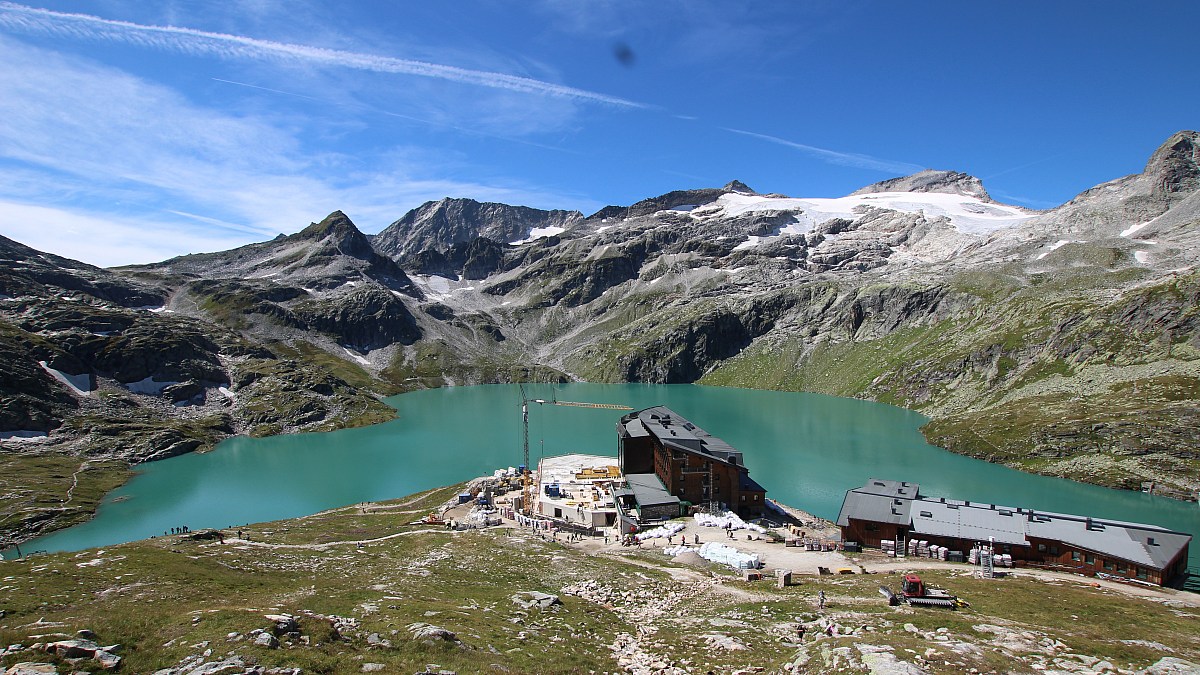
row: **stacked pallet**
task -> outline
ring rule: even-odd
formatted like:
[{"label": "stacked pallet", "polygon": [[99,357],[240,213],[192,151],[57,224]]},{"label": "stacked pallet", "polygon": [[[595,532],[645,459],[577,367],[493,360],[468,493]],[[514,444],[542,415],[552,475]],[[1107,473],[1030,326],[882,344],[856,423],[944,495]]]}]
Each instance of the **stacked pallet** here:
[{"label": "stacked pallet", "polygon": [[894,541],[890,540],[881,540],[881,551],[889,557],[895,557],[896,553],[896,545]]}]

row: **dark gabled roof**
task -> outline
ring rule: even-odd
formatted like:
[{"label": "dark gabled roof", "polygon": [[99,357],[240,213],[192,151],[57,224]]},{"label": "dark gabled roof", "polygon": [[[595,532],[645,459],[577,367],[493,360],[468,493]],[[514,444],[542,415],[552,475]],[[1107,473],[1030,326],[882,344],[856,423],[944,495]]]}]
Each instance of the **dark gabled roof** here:
[{"label": "dark gabled roof", "polygon": [[626,474],[627,488],[641,508],[669,504],[679,504],[680,500],[677,496],[671,495],[656,474],[649,474]]},{"label": "dark gabled roof", "polygon": [[749,476],[748,472],[743,472],[739,474],[739,491],[745,492],[748,491],[757,491],[765,493],[766,489]]},{"label": "dark gabled roof", "polygon": [[626,418],[638,420],[647,432],[656,437],[666,447],[702,456],[736,466],[744,466],[742,453],[720,438],[713,436],[665,406],[656,406],[629,414]]},{"label": "dark gabled roof", "polygon": [[919,484],[887,480],[870,479],[863,487],[847,491],[837,522],[838,526],[848,526],[850,519],[908,525],[911,520],[909,512],[912,498],[916,497],[919,491]]},{"label": "dark gabled roof", "polygon": [[840,526],[848,526],[850,519],[906,525],[911,528],[909,538],[915,538],[923,534],[983,542],[990,538],[996,542],[1015,545],[1030,545],[1030,538],[1059,542],[1155,569],[1164,569],[1188,547],[1193,536],[1152,525],[1090,518],[1080,516],[940,498],[920,497],[918,484],[872,479],[863,486],[847,492],[837,522]]}]

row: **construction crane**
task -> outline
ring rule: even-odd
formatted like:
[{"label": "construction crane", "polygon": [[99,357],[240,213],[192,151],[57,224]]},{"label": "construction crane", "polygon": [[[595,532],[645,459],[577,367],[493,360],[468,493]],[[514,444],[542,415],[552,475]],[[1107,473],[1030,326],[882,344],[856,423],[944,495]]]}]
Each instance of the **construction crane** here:
[{"label": "construction crane", "polygon": [[531,484],[531,472],[529,462],[529,431],[528,404],[532,403],[585,408],[626,411],[634,408],[625,405],[600,403],[565,401],[538,399],[531,399],[526,396],[523,386],[520,386],[522,402],[523,446],[522,507],[525,514],[529,516],[532,512],[530,488]]}]

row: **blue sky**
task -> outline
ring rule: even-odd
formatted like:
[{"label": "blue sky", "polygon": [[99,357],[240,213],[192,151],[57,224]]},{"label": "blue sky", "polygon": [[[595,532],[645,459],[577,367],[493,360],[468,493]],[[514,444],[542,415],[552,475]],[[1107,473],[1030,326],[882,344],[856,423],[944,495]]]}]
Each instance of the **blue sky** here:
[{"label": "blue sky", "polygon": [[625,204],[675,189],[718,186],[737,178],[759,191],[833,198],[874,182],[926,168],[953,169],[979,176],[998,201],[1043,209],[1099,183],[1140,170],[1150,153],[1175,130],[1199,127],[1200,95],[1193,83],[1200,58],[1193,35],[1200,3],[990,2],[767,2],[526,0],[519,2],[310,2],[290,0],[0,3],[0,233],[31,246],[99,265],[149,262],[188,252],[219,250],[292,232],[341,208],[366,232],[378,231],[423,201],[449,196],[591,212],[607,204]]}]

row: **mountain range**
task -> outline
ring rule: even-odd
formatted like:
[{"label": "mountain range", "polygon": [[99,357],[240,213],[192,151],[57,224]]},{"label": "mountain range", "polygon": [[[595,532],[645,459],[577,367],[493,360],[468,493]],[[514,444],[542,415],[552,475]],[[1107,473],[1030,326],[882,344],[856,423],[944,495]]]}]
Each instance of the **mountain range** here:
[{"label": "mountain range", "polygon": [[372,423],[392,415],[380,397],[420,388],[493,382],[589,380],[712,384],[811,391],[890,402],[927,414],[926,437],[950,450],[1032,471],[1129,489],[1152,485],[1156,491],[1186,498],[1200,490],[1200,278],[1200,134],[1184,130],[1153,152],[1143,172],[1097,185],[1057,208],[1037,211],[995,202],[977,178],[952,171],[929,171],[877,183],[840,198],[798,198],[758,193],[736,180],[720,188],[682,190],[589,214],[445,198],[414,209],[374,236],[365,235],[340,211],[293,234],[223,252],[189,255],[154,264],[102,269],[41,252],[0,236],[0,460],[6,477],[0,504],[0,533],[17,540],[88,517],[103,491],[125,479],[132,464],[206,448],[234,433],[261,435]]}]

